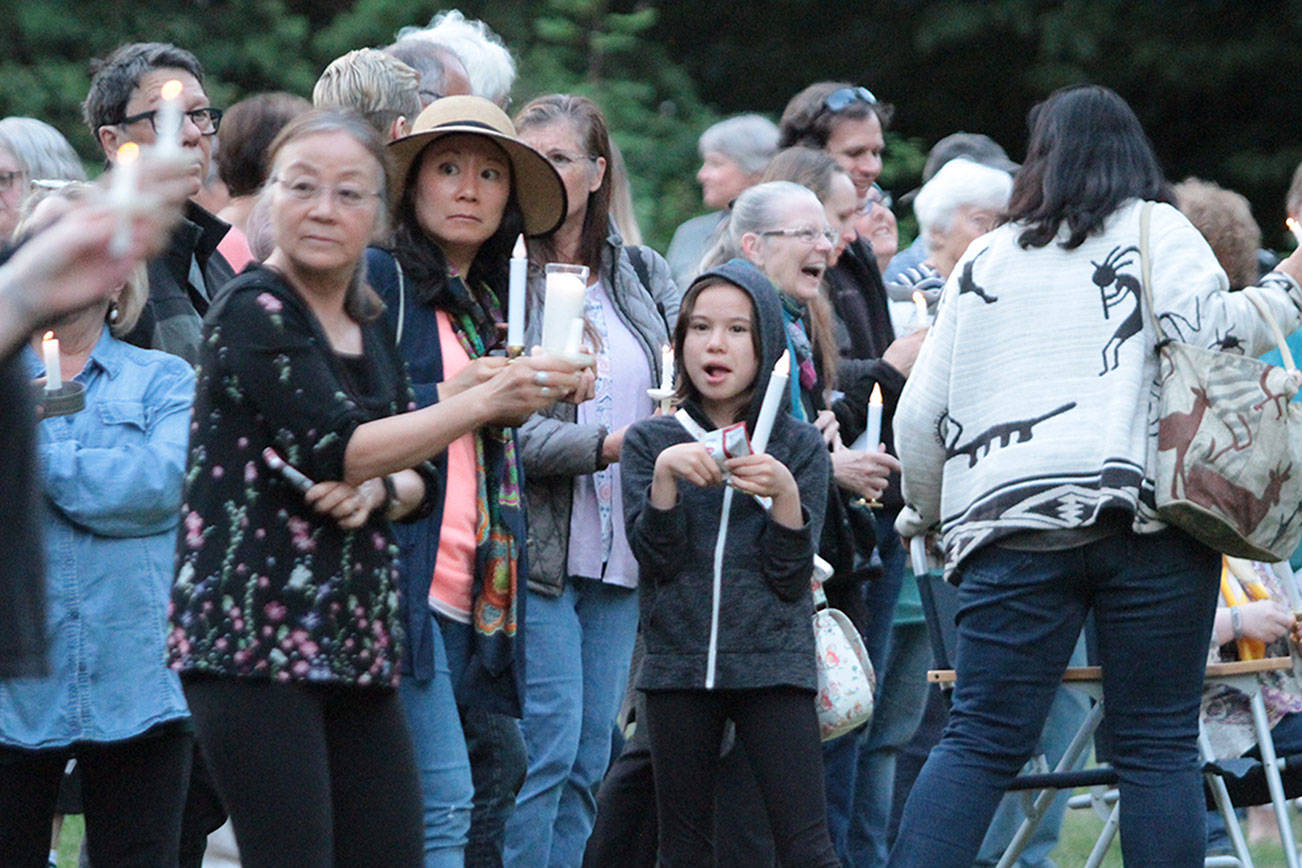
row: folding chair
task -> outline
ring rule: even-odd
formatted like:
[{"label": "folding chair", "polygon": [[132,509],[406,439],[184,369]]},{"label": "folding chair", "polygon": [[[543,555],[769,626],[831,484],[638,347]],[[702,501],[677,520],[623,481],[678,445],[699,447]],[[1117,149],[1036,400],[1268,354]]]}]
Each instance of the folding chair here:
[{"label": "folding chair", "polygon": [[[1086,864],[1086,868],[1100,866],[1119,829],[1115,770],[1107,765],[1074,771],[1076,763],[1090,748],[1103,715],[1101,666],[1070,667],[1064,671],[1063,684],[1086,693],[1094,703],[1056,767],[1050,771],[1042,755],[1033,760],[1036,772],[1019,774],[1007,791],[1022,793],[1026,817],[997,866],[1007,868],[1015,863],[1058,791],[1088,787],[1091,793],[1072,798],[1072,807],[1091,806],[1105,823]],[[1262,672],[1290,669],[1293,663],[1287,657],[1208,665],[1206,680],[1237,688],[1250,697],[1255,729],[1262,756],[1261,769],[1279,825],[1288,868],[1300,868],[1287,811],[1287,801],[1257,676]],[[936,665],[927,674],[927,680],[949,691],[957,677],[951,663],[956,640],[957,590],[933,572],[916,575]],[[1210,801],[1224,817],[1236,856],[1209,858],[1207,868],[1254,867],[1233,806],[1240,803],[1232,799],[1206,735],[1200,732],[1200,752],[1204,760],[1204,775]],[[1302,778],[1302,757],[1296,760]]]}]

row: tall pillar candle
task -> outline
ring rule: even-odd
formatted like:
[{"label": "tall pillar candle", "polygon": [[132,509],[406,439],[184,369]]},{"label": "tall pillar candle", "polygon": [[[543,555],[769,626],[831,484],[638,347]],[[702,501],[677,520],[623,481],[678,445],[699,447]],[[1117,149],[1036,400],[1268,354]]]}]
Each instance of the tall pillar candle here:
[{"label": "tall pillar candle", "polygon": [[548,269],[545,281],[545,294],[541,344],[546,351],[559,354],[564,352],[571,325],[574,319],[583,317],[586,291],[586,276],[573,271]]}]

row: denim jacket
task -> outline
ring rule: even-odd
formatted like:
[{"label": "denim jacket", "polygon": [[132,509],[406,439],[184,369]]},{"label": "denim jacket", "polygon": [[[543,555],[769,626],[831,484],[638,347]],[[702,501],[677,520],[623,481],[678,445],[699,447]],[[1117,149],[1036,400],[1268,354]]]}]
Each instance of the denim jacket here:
[{"label": "denim jacket", "polygon": [[[77,414],[44,420],[39,427],[38,454],[47,509],[43,524],[47,572],[47,626],[51,676],[0,681],[0,744],[31,749],[61,747],[78,741],[111,742],[133,737],[160,723],[189,716],[177,676],[164,665],[164,634],[194,385],[194,374],[182,359],[159,351],[138,349],[112,337],[105,328],[78,380],[86,387],[86,407]],[[27,348],[25,361],[33,378],[44,373],[35,353]]]}]

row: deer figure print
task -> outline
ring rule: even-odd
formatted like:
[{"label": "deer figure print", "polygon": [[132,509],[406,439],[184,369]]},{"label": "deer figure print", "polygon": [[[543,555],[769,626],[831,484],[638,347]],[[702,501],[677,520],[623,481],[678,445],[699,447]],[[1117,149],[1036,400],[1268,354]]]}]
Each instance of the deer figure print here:
[{"label": "deer figure print", "polygon": [[1177,497],[1178,483],[1185,481],[1185,457],[1195,435],[1210,404],[1206,391],[1200,387],[1190,387],[1195,399],[1190,411],[1182,413],[1171,413],[1158,420],[1158,451],[1176,450],[1175,473],[1172,480],[1171,497]]},{"label": "deer figure print", "polygon": [[[963,433],[963,426],[947,414],[943,415],[938,423],[938,435],[945,444],[946,460],[962,455],[967,455],[970,467],[974,467],[979,459],[988,455],[997,439],[1001,448],[1009,446],[1015,437],[1018,443],[1029,441],[1033,436],[1033,428],[1040,423],[1073,409],[1077,404],[1073,401],[1033,418],[998,424],[984,431],[962,446],[957,444]],[[946,435],[952,426],[953,435],[946,439]]]},{"label": "deer figure print", "polygon": [[1252,410],[1261,410],[1269,403],[1273,403],[1277,412],[1277,419],[1283,418],[1287,407],[1287,403],[1291,400],[1291,396],[1284,392],[1271,392],[1267,381],[1272,369],[1268,368],[1262,371],[1259,383],[1264,396],[1262,400],[1252,406]]},{"label": "deer figure print", "polygon": [[1249,490],[1232,482],[1202,465],[1196,465],[1189,470],[1185,491],[1185,496],[1196,503],[1215,504],[1227,515],[1239,517],[1239,531],[1245,535],[1252,533],[1266,516],[1271,508],[1279,502],[1283,484],[1291,478],[1291,463],[1281,470],[1276,468],[1269,471],[1269,478],[1264,491],[1260,497]]},{"label": "deer figure print", "polygon": [[995,303],[998,298],[987,293],[985,289],[975,283],[973,269],[974,263],[990,249],[986,248],[974,256],[963,267],[958,284],[958,295],[969,293],[974,294],[987,304]]},{"label": "deer figure print", "polygon": [[1118,326],[1102,350],[1103,367],[1100,377],[1117,368],[1119,349],[1124,342],[1142,331],[1142,304],[1141,300],[1142,284],[1134,275],[1121,273],[1119,269],[1133,264],[1134,260],[1126,257],[1140,251],[1134,245],[1124,248],[1115,246],[1102,263],[1091,261],[1095,268],[1092,279],[1099,290],[1105,319],[1110,319],[1110,310],[1120,304],[1129,296],[1134,300],[1134,309]]}]

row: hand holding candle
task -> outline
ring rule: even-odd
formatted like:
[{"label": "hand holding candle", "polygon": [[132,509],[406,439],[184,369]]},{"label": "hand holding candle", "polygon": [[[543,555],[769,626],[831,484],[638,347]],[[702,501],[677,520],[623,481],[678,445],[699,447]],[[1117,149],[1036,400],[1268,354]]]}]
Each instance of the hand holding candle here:
[{"label": "hand holding candle", "polygon": [[765,452],[780,408],[783,396],[787,389],[790,371],[789,352],[785,349],[774,366],[767,386],[754,431],[751,437],[751,445],[753,453],[760,454]]},{"label": "hand holding candle", "polygon": [[519,355],[524,350],[524,335],[525,301],[527,281],[527,252],[523,235],[519,235],[510,258],[509,274],[508,317],[507,342],[508,354],[513,357]]}]

